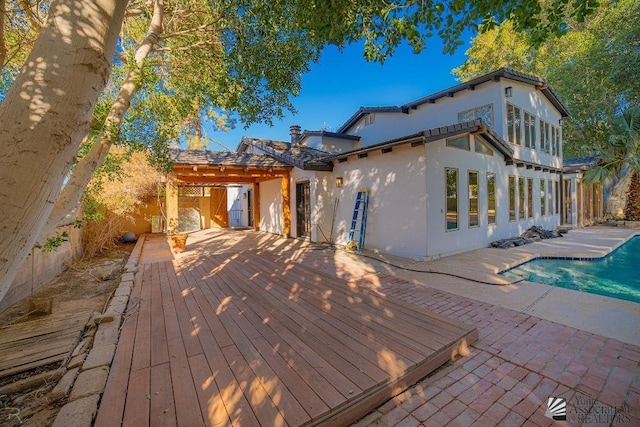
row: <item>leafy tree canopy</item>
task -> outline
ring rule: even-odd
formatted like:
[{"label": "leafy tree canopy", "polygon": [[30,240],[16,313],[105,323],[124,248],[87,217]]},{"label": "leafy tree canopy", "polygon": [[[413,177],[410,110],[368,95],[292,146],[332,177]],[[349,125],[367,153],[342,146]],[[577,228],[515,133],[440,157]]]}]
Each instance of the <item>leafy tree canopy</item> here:
[{"label": "leafy tree canopy", "polygon": [[616,119],[626,107],[638,102],[640,97],[640,80],[637,73],[640,68],[640,3],[636,0],[603,1],[592,16],[584,17],[576,15],[567,21],[565,34],[551,37],[541,44],[527,32],[518,32],[514,23],[508,20],[492,29],[475,37],[467,54],[468,60],[453,72],[461,80],[466,80],[503,66],[543,76],[553,87],[567,105],[572,114],[563,127],[564,152],[565,156],[577,155],[592,151],[593,146],[605,146]]}]

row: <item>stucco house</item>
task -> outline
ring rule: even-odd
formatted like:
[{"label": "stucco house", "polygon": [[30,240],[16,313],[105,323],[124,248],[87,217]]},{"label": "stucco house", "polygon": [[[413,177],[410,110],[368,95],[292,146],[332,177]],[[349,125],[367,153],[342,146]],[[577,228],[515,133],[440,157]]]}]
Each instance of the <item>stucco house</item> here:
[{"label": "stucco house", "polygon": [[244,137],[234,153],[227,154],[224,164],[214,152],[174,151],[174,172],[167,185],[167,215],[169,223],[179,220],[177,190],[182,186],[216,186],[234,183],[233,201],[242,213],[238,224],[281,235],[346,244],[358,190],[367,188],[370,194],[365,249],[422,260],[487,246],[491,241],[517,235],[534,224],[551,230],[562,224],[562,121],[570,112],[543,78],[503,68],[472,80],[398,106],[361,107],[335,132],[301,130],[299,126],[292,126],[288,142]]}]

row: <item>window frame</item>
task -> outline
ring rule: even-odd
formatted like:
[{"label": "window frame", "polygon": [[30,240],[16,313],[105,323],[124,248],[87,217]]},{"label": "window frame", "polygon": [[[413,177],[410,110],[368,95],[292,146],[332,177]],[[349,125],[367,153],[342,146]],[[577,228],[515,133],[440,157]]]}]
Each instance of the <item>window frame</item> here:
[{"label": "window frame", "polygon": [[[459,200],[459,169],[451,167],[445,167],[445,232],[451,232],[460,230]],[[448,172],[451,171],[455,173],[455,201],[456,203],[455,218],[456,228],[449,228],[449,218],[448,220],[449,212],[449,191]]]},{"label": "window frame", "polygon": [[[446,138],[445,143],[446,146],[458,149],[465,151],[471,151],[471,147],[470,136],[468,133],[466,134],[459,135],[454,137]],[[465,148],[461,146],[450,144],[451,141],[460,140],[464,138],[466,138],[466,142],[467,148]]]},{"label": "window frame", "polygon": [[[480,199],[479,178],[479,172],[475,170],[468,170],[467,175],[467,184],[468,206],[468,228],[476,228],[480,226],[480,218],[479,203]],[[472,199],[471,176],[475,174],[475,224],[472,223]]]},{"label": "window frame", "polygon": [[516,178],[514,175],[508,175],[508,197],[509,203],[508,207],[509,209],[508,214],[509,218],[509,222],[515,222],[517,217],[516,216],[516,208],[515,204],[517,199]]},{"label": "window frame", "polygon": [[490,117],[490,123],[488,123],[483,119],[483,123],[493,128],[493,124],[495,121],[495,115],[493,105],[493,103],[488,103],[476,107],[458,112],[458,123],[464,123],[469,121],[462,121],[460,117],[466,113],[473,113],[473,120],[481,119],[483,118],[478,116],[478,112],[484,108],[489,107],[491,112]]},{"label": "window frame", "polygon": [[[487,197],[487,223],[489,226],[498,224],[497,223],[496,198],[496,172],[487,172],[486,175]],[[491,217],[490,213],[493,207],[493,222],[491,221],[492,215]],[[492,190],[490,187],[490,183],[492,183]]]}]

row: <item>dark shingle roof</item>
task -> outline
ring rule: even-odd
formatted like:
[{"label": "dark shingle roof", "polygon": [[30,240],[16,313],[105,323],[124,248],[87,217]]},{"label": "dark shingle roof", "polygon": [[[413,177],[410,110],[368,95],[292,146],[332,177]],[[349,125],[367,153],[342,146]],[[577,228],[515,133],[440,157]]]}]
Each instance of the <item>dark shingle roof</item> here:
[{"label": "dark shingle roof", "polygon": [[479,119],[477,120],[426,130],[416,133],[354,150],[333,155],[326,157],[327,160],[343,159],[350,156],[404,144],[416,142],[422,142],[426,143],[440,140],[462,134],[471,132],[475,132],[504,156],[506,160],[511,160],[513,156],[513,149],[494,131]]},{"label": "dark shingle roof", "polygon": [[285,142],[262,139],[243,137],[238,148],[240,151],[243,146],[252,146],[261,150],[278,160],[288,165],[307,170],[332,171],[333,167],[332,162],[324,160],[329,153],[301,145],[293,145]]},{"label": "dark shingle roof", "polygon": [[581,157],[567,158],[563,159],[563,172],[574,172],[587,170],[597,164],[600,158],[596,156],[585,156]]},{"label": "dark shingle roof", "polygon": [[171,161],[176,165],[222,166],[255,167],[267,168],[280,167],[288,167],[289,165],[278,160],[268,155],[262,154],[255,154],[239,152],[228,152],[201,150],[192,150],[172,149],[170,152]]}]

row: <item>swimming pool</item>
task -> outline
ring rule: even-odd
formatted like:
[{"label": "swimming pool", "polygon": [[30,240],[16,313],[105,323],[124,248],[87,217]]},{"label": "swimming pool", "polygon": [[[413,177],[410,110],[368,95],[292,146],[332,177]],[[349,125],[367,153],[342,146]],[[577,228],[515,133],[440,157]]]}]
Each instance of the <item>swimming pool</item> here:
[{"label": "swimming pool", "polygon": [[537,258],[501,273],[506,277],[524,279],[531,282],[537,282],[559,287],[621,299],[640,303],[640,236],[636,236],[604,258],[588,260],[554,259]]}]

